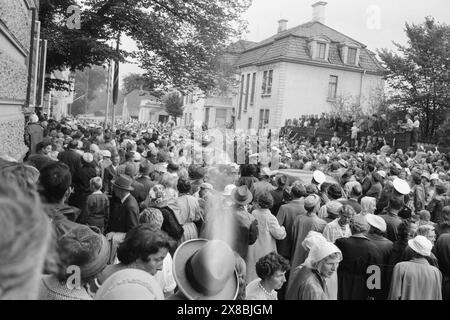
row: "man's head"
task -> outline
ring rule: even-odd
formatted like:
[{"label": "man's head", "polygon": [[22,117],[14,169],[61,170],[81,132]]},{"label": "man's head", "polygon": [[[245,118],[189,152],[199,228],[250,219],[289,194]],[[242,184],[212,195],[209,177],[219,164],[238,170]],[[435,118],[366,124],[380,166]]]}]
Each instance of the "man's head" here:
[{"label": "man's head", "polygon": [[70,193],[70,186],[72,181],[71,177],[71,173],[68,166],[61,162],[51,162],[43,167],[40,171],[39,183],[41,187],[40,193],[48,203],[56,204],[62,202]]}]

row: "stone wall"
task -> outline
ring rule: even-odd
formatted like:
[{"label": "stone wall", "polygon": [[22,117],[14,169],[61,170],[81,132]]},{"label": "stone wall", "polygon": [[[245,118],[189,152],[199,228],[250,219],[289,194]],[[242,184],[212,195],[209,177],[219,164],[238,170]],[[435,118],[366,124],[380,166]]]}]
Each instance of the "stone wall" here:
[{"label": "stone wall", "polygon": [[24,144],[24,116],[22,111],[26,98],[28,70],[27,66],[30,42],[31,24],[31,12],[27,3],[25,0],[0,0],[0,155],[4,154],[12,157],[18,160],[22,159],[28,149]]}]

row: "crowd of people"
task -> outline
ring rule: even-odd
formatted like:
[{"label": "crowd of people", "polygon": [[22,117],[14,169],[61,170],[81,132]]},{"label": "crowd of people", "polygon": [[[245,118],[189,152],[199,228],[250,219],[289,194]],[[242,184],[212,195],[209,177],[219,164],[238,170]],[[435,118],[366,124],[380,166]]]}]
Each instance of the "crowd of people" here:
[{"label": "crowd of people", "polygon": [[[202,141],[202,134],[190,136],[201,141],[191,141],[168,124],[119,123],[113,131],[94,122],[69,119],[41,121],[33,114],[26,129],[26,141],[31,151],[21,163],[4,155],[0,157],[0,203],[0,252],[0,299],[85,300],[120,300],[125,299],[172,300],[369,300],[450,299],[450,155],[419,150],[394,150],[384,141],[382,147],[357,151],[332,142],[311,143],[306,139],[292,139],[287,133],[271,144],[270,157],[262,155],[249,144],[245,152],[249,159],[238,165],[235,160],[208,156],[208,141]],[[188,151],[193,144],[200,152]]]},{"label": "crowd of people", "polygon": [[351,115],[340,115],[323,113],[320,115],[304,115],[297,119],[288,119],[285,123],[286,127],[314,128],[316,130],[329,130],[337,133],[350,136],[353,143],[357,142],[361,138],[366,139],[374,136],[383,137],[387,134],[408,133],[411,135],[411,144],[417,144],[420,134],[420,125],[419,116],[414,116],[414,122],[410,114],[405,114],[405,121],[400,120],[395,123],[388,121],[386,114],[377,115],[377,114],[361,116]]}]

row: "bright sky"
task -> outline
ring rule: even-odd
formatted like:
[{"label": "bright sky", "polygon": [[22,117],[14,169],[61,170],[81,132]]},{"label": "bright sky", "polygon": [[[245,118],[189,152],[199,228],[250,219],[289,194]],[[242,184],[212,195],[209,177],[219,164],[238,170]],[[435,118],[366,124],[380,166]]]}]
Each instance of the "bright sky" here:
[{"label": "bright sky", "polygon": [[[438,22],[450,23],[450,1],[446,0],[346,0],[328,0],[325,12],[325,24],[350,37],[365,44],[371,51],[381,48],[393,49],[392,40],[405,45],[406,39],[404,28],[405,22],[412,23],[420,23],[424,21],[426,16],[433,16]],[[248,20],[249,33],[245,35],[244,39],[257,42],[269,37],[277,32],[278,22],[282,18],[288,20],[288,28],[293,27],[311,20],[313,10],[311,6],[317,0],[253,0],[253,4],[244,15],[244,19]],[[122,64],[120,71],[120,77],[132,72],[144,72],[135,64]],[[133,42],[125,38],[123,46],[129,49],[135,49]]]}]

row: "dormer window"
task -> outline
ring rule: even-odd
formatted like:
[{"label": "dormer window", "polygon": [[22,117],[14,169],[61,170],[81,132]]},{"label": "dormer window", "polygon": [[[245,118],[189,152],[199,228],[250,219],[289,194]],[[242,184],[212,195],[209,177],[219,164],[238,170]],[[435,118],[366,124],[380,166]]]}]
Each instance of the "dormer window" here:
[{"label": "dormer window", "polygon": [[326,43],[319,43],[321,42],[317,43],[318,51],[318,58],[321,59],[325,59],[326,55],[326,45],[327,47]]},{"label": "dormer window", "polygon": [[319,36],[317,37],[309,38],[308,45],[311,57],[313,60],[317,60],[328,61],[329,51],[330,45],[330,41],[327,37],[323,36]]},{"label": "dormer window", "polygon": [[353,66],[357,66],[359,65],[359,61],[360,49],[359,47],[349,43],[341,43],[340,46],[340,52],[341,58],[344,64]]},{"label": "dormer window", "polygon": [[347,63],[350,64],[354,65],[356,64],[357,50],[356,48],[348,48]]}]

